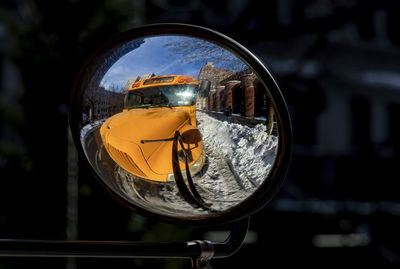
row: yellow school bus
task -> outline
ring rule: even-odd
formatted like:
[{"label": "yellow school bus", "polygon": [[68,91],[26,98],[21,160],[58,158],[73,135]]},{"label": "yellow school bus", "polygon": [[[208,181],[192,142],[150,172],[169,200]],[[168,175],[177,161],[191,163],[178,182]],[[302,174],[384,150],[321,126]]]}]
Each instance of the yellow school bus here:
[{"label": "yellow school bus", "polygon": [[122,112],[114,115],[106,120],[100,128],[100,135],[105,148],[112,159],[121,167],[135,176],[153,181],[162,182],[174,181],[174,176],[172,164],[172,145],[174,136],[178,130],[182,139],[178,146],[179,165],[183,174],[186,174],[184,158],[188,162],[190,174],[196,178],[196,174],[199,174],[205,163],[205,157],[201,136],[196,126],[196,102],[199,85],[199,81],[193,77],[180,75],[166,75],[162,76],[156,76],[138,81],[132,84],[126,93],[124,101],[124,108]]}]

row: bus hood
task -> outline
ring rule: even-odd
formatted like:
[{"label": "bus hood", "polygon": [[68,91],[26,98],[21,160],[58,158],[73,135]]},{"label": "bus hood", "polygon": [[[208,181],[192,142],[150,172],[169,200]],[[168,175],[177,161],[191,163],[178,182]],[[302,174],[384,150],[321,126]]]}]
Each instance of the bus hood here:
[{"label": "bus hood", "polygon": [[[189,122],[189,115],[185,110],[166,108],[149,108],[147,109],[132,109],[128,111],[116,114],[105,121],[101,129],[103,141],[122,141],[130,143],[134,143],[138,145],[146,162],[152,155],[152,154],[165,144],[172,145],[171,142],[164,142],[142,143],[141,140],[156,140],[160,139],[173,138],[175,131],[180,129],[183,126]],[[116,148],[121,148],[114,142],[112,146]],[[131,158],[136,159],[139,157],[137,156],[131,156]]]}]

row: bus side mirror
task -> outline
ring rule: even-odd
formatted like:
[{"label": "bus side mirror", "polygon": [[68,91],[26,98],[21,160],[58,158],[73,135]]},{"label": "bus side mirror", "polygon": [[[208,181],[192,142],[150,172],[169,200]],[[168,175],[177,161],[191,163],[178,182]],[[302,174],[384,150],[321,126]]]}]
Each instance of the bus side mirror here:
[{"label": "bus side mirror", "polygon": [[[123,205],[140,214],[169,222],[194,225],[210,225],[234,222],[249,216],[265,206],[275,195],[282,185],[289,165],[292,147],[292,136],[290,119],[283,95],[271,73],[258,58],[237,42],[218,32],[198,26],[179,24],[157,24],[138,28],[119,34],[100,47],[87,61],[76,79],[70,105],[70,125],[77,149],[102,185]],[[142,97],[141,102],[129,101],[126,97],[130,92]],[[179,188],[176,178],[179,174]]]},{"label": "bus side mirror", "polygon": [[202,141],[202,139],[200,131],[197,129],[189,129],[181,134],[183,142],[183,143],[188,144],[197,144]]}]

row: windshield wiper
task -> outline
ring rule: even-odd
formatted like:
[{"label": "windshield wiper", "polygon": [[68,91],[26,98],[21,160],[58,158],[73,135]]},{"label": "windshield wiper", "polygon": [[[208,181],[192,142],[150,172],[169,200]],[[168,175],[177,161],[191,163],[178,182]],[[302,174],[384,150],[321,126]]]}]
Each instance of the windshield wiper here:
[{"label": "windshield wiper", "polygon": [[151,107],[169,107],[167,108],[173,109],[173,105],[169,104],[157,104],[159,105],[154,105]]},{"label": "windshield wiper", "polygon": [[147,109],[152,106],[149,104],[144,104],[142,105],[134,105],[127,108],[129,109],[138,108],[142,108]]}]

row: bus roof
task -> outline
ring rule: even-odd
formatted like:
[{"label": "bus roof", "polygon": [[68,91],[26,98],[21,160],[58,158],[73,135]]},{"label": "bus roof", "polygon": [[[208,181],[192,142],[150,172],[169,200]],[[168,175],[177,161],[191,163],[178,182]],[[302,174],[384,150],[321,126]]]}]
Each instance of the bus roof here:
[{"label": "bus roof", "polygon": [[187,84],[191,84],[198,85],[199,83],[200,82],[196,79],[190,76],[182,75],[163,75],[161,76],[153,76],[153,77],[141,80],[134,83],[130,86],[129,91],[155,86],[166,85],[174,85]]}]

